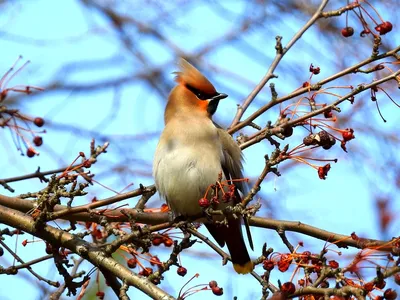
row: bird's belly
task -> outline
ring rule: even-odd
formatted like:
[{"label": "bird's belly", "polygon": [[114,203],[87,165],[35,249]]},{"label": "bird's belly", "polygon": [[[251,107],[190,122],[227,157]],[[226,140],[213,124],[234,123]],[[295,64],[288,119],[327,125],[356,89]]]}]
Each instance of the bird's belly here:
[{"label": "bird's belly", "polygon": [[216,151],[205,148],[198,153],[193,153],[193,149],[189,149],[185,147],[178,148],[164,153],[162,149],[157,152],[163,152],[156,154],[156,160],[158,164],[155,175],[157,189],[162,197],[166,198],[171,209],[176,215],[193,216],[201,215],[202,209],[199,204],[199,200],[206,195],[208,187],[216,182],[221,171],[220,154]]}]

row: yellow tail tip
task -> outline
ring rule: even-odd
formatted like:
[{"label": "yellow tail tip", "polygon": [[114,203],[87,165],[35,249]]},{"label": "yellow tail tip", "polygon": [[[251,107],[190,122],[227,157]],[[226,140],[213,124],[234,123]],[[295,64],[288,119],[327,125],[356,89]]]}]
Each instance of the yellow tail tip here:
[{"label": "yellow tail tip", "polygon": [[251,272],[254,268],[254,265],[252,261],[249,261],[242,265],[240,264],[233,264],[234,270],[239,274],[247,274]]}]

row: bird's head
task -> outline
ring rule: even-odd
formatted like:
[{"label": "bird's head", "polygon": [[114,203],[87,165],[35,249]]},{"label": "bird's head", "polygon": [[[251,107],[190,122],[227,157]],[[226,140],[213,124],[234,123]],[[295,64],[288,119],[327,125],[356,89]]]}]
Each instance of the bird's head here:
[{"label": "bird's head", "polygon": [[175,80],[178,84],[174,87],[169,96],[167,106],[165,112],[165,123],[166,123],[177,114],[194,114],[203,115],[211,118],[218,106],[220,100],[225,98],[228,96],[222,93],[218,93],[215,88],[207,78],[198,70],[184,59],[182,57],[179,61],[179,65],[180,71],[173,73],[176,74]]}]

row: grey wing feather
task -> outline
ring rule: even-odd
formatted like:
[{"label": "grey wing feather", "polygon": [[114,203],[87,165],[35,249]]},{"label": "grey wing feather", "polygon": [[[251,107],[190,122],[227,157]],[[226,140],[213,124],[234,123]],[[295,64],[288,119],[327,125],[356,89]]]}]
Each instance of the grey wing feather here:
[{"label": "grey wing feather", "polygon": [[[218,130],[219,137],[222,144],[224,160],[222,164],[222,168],[225,174],[226,180],[233,179],[243,179],[243,165],[242,163],[243,159],[243,155],[241,150],[229,133],[214,123]],[[248,187],[246,181],[235,181],[234,183],[237,189],[241,191],[244,196],[248,191]],[[252,250],[254,250],[254,247],[251,234],[250,229],[247,218],[244,216],[244,222],[249,243]],[[218,243],[223,247],[223,241],[217,239]],[[238,195],[237,201],[240,201],[240,196]]]},{"label": "grey wing feather", "polygon": [[[243,171],[242,173],[243,165],[242,163],[243,159],[243,155],[241,150],[228,132],[216,125],[218,128],[218,133],[222,144],[224,160],[222,166],[224,170],[230,178],[226,179],[243,179]],[[247,191],[247,186],[246,182],[242,181],[236,182],[235,181],[235,185],[244,195]]]}]

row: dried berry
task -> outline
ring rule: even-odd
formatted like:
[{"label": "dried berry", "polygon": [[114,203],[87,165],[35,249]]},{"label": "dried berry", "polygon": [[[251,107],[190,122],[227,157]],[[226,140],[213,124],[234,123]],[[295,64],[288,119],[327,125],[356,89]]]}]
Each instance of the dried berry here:
[{"label": "dried berry", "polygon": [[319,178],[325,180],[331,167],[330,164],[327,164],[323,166],[318,168],[318,174]]},{"label": "dried berry", "polygon": [[293,127],[289,126],[285,127],[282,133],[285,137],[290,137],[293,133]]}]

